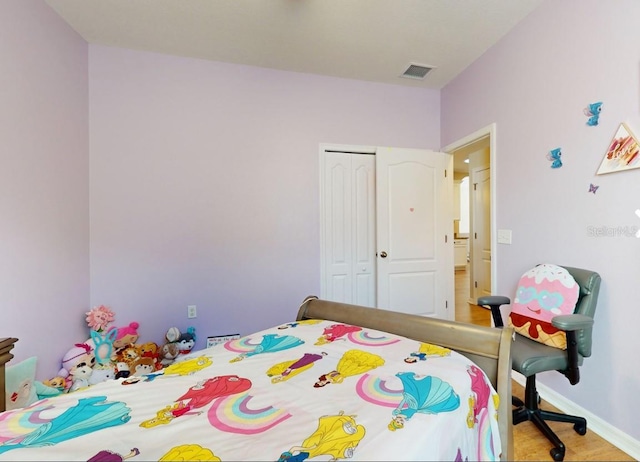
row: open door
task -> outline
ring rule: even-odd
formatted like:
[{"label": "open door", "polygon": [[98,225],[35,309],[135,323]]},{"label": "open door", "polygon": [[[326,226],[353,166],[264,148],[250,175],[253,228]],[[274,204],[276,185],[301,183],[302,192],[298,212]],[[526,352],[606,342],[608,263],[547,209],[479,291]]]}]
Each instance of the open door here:
[{"label": "open door", "polygon": [[376,156],[377,307],[419,315],[450,319],[454,319],[453,220],[453,175],[452,171],[453,159],[449,154],[419,149],[377,148]]},{"label": "open door", "polygon": [[473,255],[472,260],[470,281],[472,286],[470,292],[472,300],[476,300],[480,297],[492,295],[491,272],[491,231],[490,218],[491,214],[490,173],[490,168],[478,168],[471,171],[471,188],[470,188],[472,208],[472,239],[471,246]]}]

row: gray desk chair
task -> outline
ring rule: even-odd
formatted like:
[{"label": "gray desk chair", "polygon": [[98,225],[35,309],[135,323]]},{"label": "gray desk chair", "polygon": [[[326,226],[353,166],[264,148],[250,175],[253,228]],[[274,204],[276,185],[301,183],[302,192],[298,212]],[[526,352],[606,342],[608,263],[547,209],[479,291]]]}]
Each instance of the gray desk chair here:
[{"label": "gray desk chair", "polygon": [[[514,407],[513,414],[513,426],[525,421],[532,421],[541,432],[550,440],[554,447],[549,451],[554,461],[563,461],[565,454],[565,446],[544,420],[573,423],[574,430],[581,435],[587,434],[587,422],[583,417],[568,415],[540,409],[540,400],[536,387],[536,374],[545,371],[557,371],[565,375],[573,386],[580,380],[579,368],[583,363],[583,358],[591,356],[592,344],[592,329],[601,280],[599,273],[572,267],[563,267],[572,275],[579,287],[579,295],[574,314],[557,316],[552,319],[552,325],[561,330],[566,332],[567,350],[551,347],[516,333],[512,348],[512,369],[526,377],[524,402],[516,397],[511,397]],[[489,307],[496,327],[503,327],[503,321],[499,306],[512,303],[508,297],[500,296],[479,297],[476,304]]]}]

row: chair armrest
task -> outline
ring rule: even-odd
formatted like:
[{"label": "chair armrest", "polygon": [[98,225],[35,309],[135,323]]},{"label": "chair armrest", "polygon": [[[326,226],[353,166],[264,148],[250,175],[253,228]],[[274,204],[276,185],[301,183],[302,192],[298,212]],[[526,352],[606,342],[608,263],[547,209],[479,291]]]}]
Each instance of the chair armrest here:
[{"label": "chair armrest", "polygon": [[553,326],[564,331],[573,331],[580,330],[591,327],[594,323],[594,319],[590,317],[584,315],[578,314],[571,314],[569,315],[562,315],[556,316],[552,318],[551,322]]},{"label": "chair armrest", "polygon": [[499,296],[493,295],[491,296],[484,296],[477,299],[477,304],[481,306],[498,306],[508,304],[510,304],[510,299],[505,296]]},{"label": "chair armrest", "polygon": [[576,331],[588,328],[592,326],[594,322],[593,318],[578,314],[572,314],[568,315],[561,315],[553,317],[551,321],[553,326],[566,332],[567,345],[566,349],[567,353],[568,366],[564,371],[560,371],[566,376],[572,385],[574,385],[579,382],[580,377],[578,364],[579,362],[579,356],[577,342],[577,336]]},{"label": "chair armrest", "polygon": [[477,298],[477,304],[480,306],[489,306],[491,312],[495,327],[504,327],[504,324],[501,313],[500,308],[501,305],[510,304],[510,299],[505,296],[485,296]]}]

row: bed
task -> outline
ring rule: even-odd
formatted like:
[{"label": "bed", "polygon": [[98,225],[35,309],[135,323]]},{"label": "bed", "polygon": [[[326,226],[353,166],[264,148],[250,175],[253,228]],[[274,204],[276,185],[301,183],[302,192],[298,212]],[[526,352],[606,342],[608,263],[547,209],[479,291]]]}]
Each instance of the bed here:
[{"label": "bed", "polygon": [[[157,373],[103,382],[82,390],[39,401],[25,408],[0,413],[0,460],[82,460],[87,461],[128,460],[276,460],[280,461],[327,460],[512,460],[510,330],[489,328],[334,302],[308,297],[301,305],[295,320],[205,349],[191,352]],[[0,340],[0,379],[15,339]]]}]

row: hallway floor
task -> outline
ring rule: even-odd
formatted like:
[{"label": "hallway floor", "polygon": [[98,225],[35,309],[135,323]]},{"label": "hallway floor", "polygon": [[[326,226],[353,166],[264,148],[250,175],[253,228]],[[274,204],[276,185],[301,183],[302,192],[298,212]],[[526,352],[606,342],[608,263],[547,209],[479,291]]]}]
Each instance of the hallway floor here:
[{"label": "hallway floor", "polygon": [[457,321],[486,326],[491,326],[491,316],[489,310],[469,302],[470,285],[469,278],[469,265],[467,265],[465,270],[455,270],[455,320]]}]

